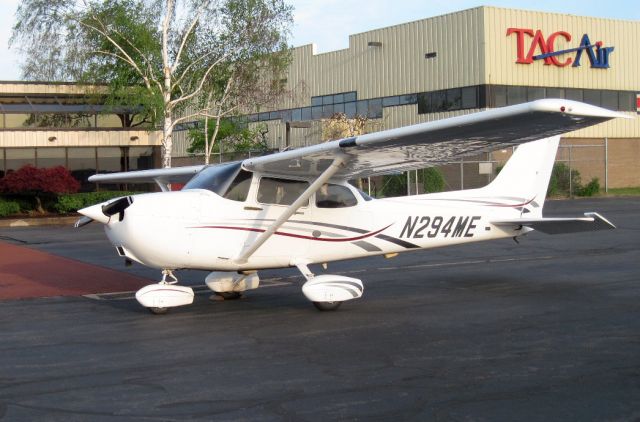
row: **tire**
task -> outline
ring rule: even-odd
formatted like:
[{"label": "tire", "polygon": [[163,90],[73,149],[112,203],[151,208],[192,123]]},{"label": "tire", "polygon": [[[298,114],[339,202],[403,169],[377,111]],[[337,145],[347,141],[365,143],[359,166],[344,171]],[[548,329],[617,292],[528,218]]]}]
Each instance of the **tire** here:
[{"label": "tire", "polygon": [[148,308],[147,308],[151,313],[155,315],[159,315],[166,314],[169,310],[171,308],[165,307],[150,307]]},{"label": "tire", "polygon": [[242,294],[239,292],[216,292],[216,294],[220,296],[225,300],[236,300],[241,298]]},{"label": "tire", "polygon": [[337,310],[340,306],[342,302],[338,301],[334,302],[313,302],[314,306],[320,311],[333,311]]}]

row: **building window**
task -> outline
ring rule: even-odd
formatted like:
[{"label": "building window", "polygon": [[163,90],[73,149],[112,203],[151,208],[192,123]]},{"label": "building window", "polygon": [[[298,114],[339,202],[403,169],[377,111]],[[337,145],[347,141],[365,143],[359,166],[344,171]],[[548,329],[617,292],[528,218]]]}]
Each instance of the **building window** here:
[{"label": "building window", "polygon": [[598,90],[585,89],[584,91],[583,89],[583,101],[586,103],[597,106],[601,106],[602,102],[601,101],[601,92]]},{"label": "building window", "polygon": [[567,88],[566,90],[565,88],[565,97],[563,97],[570,100],[579,101],[583,101],[583,91],[584,90],[580,89]]},{"label": "building window", "polygon": [[322,105],[324,106],[356,101],[357,97],[357,93],[354,91],[348,92],[321,96],[317,96],[311,97],[311,106],[318,106]]},{"label": "building window", "polygon": [[545,88],[541,87],[527,87],[527,99],[528,101],[532,101],[545,98]]},{"label": "building window", "polygon": [[446,90],[446,102],[445,106],[447,111],[453,111],[461,109],[462,99],[461,88],[454,88]]},{"label": "building window", "polygon": [[383,114],[382,98],[377,98],[369,100],[369,104],[368,108],[367,117],[373,119],[378,118],[382,118]]},{"label": "building window", "polygon": [[17,170],[22,167],[26,165],[36,166],[36,161],[35,148],[6,148],[6,171]]},{"label": "building window", "polygon": [[603,90],[601,93],[601,106],[608,109],[613,110],[619,110],[618,97],[618,92],[616,91]]},{"label": "building window", "polygon": [[368,100],[361,100],[356,102],[356,114],[359,116],[367,116],[368,114]]},{"label": "building window", "polygon": [[66,167],[66,148],[37,148],[36,153],[37,154],[36,161],[36,166],[40,168],[47,168],[59,166],[63,166]]},{"label": "building window", "polygon": [[149,169],[153,169],[153,147],[130,147],[128,150],[128,162],[127,171]]},{"label": "building window", "polygon": [[13,129],[24,128],[29,127],[29,122],[30,114],[17,114],[11,113],[9,114],[5,114],[5,128]]},{"label": "building window", "polygon": [[465,87],[461,89],[461,108],[465,109],[478,108],[478,86],[473,86],[471,87]]},{"label": "building window", "polygon": [[357,113],[357,107],[355,102],[349,102],[344,104],[344,111],[345,115],[349,118],[355,118],[355,117]]},{"label": "building window", "polygon": [[400,101],[400,97],[398,96],[393,96],[389,97],[384,97],[382,100],[382,106],[385,107],[395,106],[399,105]]},{"label": "building window", "polygon": [[565,98],[565,90],[562,88],[546,88],[546,98]]},{"label": "building window", "polygon": [[627,92],[619,91],[619,111],[637,111],[636,100],[636,94],[633,92]]},{"label": "building window", "polygon": [[417,94],[407,94],[409,95],[404,95],[400,96],[400,101],[399,105],[405,105],[416,104],[417,102]]},{"label": "building window", "polygon": [[527,102],[527,88],[522,86],[507,86],[507,105],[513,105],[522,103]]}]

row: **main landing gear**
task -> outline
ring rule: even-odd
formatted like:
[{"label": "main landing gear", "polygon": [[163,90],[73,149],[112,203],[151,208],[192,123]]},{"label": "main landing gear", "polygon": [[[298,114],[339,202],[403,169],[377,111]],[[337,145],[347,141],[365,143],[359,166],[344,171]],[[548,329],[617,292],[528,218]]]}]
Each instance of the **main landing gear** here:
[{"label": "main landing gear", "polygon": [[[162,271],[162,279],[159,283],[146,286],[136,292],[135,297],[140,304],[145,307],[151,312],[155,314],[164,314],[168,312],[169,308],[179,306],[187,305],[193,303],[194,297],[194,291],[189,287],[176,285],[178,281],[171,270],[166,269]],[[168,277],[172,281],[167,281]]]},{"label": "main landing gear", "polygon": [[[336,311],[344,301],[356,299],[361,297],[364,289],[361,280],[345,276],[325,274],[316,276],[308,268],[306,264],[296,264],[307,281],[302,285],[302,291],[306,298],[311,301],[319,311]],[[166,269],[162,271],[162,280],[158,283],[146,286],[136,292],[135,296],[138,302],[154,314],[166,314],[171,307],[193,304],[194,296],[193,288],[177,285],[178,281],[171,270]],[[240,298],[244,291],[257,288],[259,284],[259,278],[256,272],[237,273],[221,272],[212,272],[207,277],[205,281],[207,285],[214,293],[214,300],[232,300]]]},{"label": "main landing gear", "polygon": [[316,276],[309,270],[306,264],[295,264],[307,280],[302,288],[303,293],[308,300],[310,300],[319,311],[336,311],[344,301],[360,298],[363,293],[363,285],[361,280],[344,276],[327,274]]}]

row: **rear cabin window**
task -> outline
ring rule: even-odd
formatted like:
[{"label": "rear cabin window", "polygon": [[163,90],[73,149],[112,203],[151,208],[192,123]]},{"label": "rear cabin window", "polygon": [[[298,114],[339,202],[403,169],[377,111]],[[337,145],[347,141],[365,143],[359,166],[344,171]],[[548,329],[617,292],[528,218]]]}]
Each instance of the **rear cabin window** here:
[{"label": "rear cabin window", "polygon": [[321,208],[340,208],[351,207],[357,205],[357,200],[356,198],[349,188],[341,185],[329,184],[324,184],[316,193],[316,207]]},{"label": "rear cabin window", "polygon": [[304,181],[300,181],[267,177],[262,177],[259,185],[257,199],[259,203],[267,204],[290,205],[309,187],[309,183]]}]

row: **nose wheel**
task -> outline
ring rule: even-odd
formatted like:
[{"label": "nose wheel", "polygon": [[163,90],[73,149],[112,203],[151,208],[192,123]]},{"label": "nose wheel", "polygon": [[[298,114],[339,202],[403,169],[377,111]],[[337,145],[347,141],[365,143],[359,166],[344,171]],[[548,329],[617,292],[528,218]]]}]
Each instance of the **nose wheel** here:
[{"label": "nose wheel", "polygon": [[166,269],[162,271],[162,280],[158,283],[146,286],[136,292],[135,296],[138,302],[154,314],[164,314],[168,312],[170,308],[174,307],[187,305],[193,303],[194,297],[194,291],[189,287],[177,285],[178,281],[171,270]]}]

